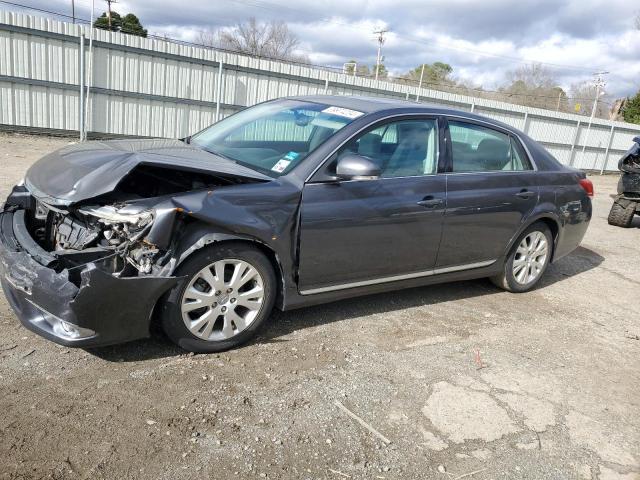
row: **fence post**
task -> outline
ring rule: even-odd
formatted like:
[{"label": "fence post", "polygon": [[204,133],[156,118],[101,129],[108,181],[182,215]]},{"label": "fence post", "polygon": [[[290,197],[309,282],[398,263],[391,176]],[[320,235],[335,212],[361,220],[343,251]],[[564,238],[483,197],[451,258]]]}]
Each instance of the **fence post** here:
[{"label": "fence post", "polygon": [[573,166],[574,162],[574,153],[577,141],[579,137],[579,133],[581,126],[581,122],[579,119],[577,122],[576,129],[572,143],[570,152],[569,165],[569,166]]},{"label": "fence post", "polygon": [[85,67],[84,63],[85,59],[85,37],[83,32],[80,36],[79,55],[78,61],[79,75],[79,95],[78,128],[80,141],[83,141],[85,136],[84,127],[84,106],[85,84]]},{"label": "fence post", "polygon": [[528,133],[529,121],[529,119],[528,112],[525,112],[523,128],[523,132],[526,134]]},{"label": "fence post", "polygon": [[612,142],[614,134],[615,126],[613,125],[612,124],[609,137],[607,145],[604,156],[604,160],[601,168],[600,175],[603,175],[604,171],[605,168],[608,162],[608,156]]},{"label": "fence post", "polygon": [[215,118],[215,122],[219,121],[220,114],[221,98],[223,90],[222,91],[223,69],[223,62],[219,60],[219,65],[217,82],[216,89],[216,105]]},{"label": "fence post", "polygon": [[325,95],[328,94],[329,83],[329,79],[327,78],[325,78],[325,84],[324,93]]},{"label": "fence post", "polygon": [[584,161],[584,158],[586,149],[590,134],[593,118],[593,112],[588,123],[588,127],[585,136],[581,152],[581,160]]},{"label": "fence post", "polygon": [[[597,163],[600,151],[599,153],[599,151],[601,148],[602,143],[603,142],[599,141],[596,153],[596,157],[595,157],[592,169],[594,171],[596,171],[597,167]],[[606,162],[606,157],[605,160]]]},{"label": "fence post", "polygon": [[472,102],[471,105],[470,112],[473,113],[475,109],[475,102]]}]

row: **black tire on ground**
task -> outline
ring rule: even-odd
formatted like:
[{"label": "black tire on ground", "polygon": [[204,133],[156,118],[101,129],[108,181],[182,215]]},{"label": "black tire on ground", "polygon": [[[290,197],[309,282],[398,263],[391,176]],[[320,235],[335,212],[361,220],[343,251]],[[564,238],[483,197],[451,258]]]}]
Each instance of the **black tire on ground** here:
[{"label": "black tire on ground", "polygon": [[[500,274],[489,279],[498,287],[513,293],[522,293],[530,290],[537,284],[544,274],[547,268],[553,252],[553,239],[549,228],[544,222],[536,222],[525,229],[515,242],[506,260],[503,270]],[[547,243],[547,254],[541,271],[535,279],[527,283],[519,283],[516,279],[513,272],[513,265],[519,245],[527,236],[536,231],[540,232],[545,236]]]},{"label": "black tire on ground", "polygon": [[615,200],[611,208],[608,218],[608,223],[611,225],[625,228],[629,228],[631,225],[635,211],[636,206],[634,202],[630,202],[626,207],[621,204],[618,200]]},{"label": "black tire on ground", "polygon": [[[163,298],[159,309],[161,326],[168,337],[176,344],[185,350],[197,353],[207,353],[220,352],[240,346],[252,338],[270,316],[275,302],[277,290],[277,282],[275,273],[270,261],[259,249],[243,242],[223,242],[202,249],[194,253],[181,264],[175,272],[175,276],[185,276]],[[181,306],[183,294],[193,277],[206,266],[223,259],[237,259],[248,263],[256,269],[262,278],[264,294],[262,305],[257,315],[250,325],[244,330],[227,339],[215,341],[201,339],[190,332],[183,321]]]}]

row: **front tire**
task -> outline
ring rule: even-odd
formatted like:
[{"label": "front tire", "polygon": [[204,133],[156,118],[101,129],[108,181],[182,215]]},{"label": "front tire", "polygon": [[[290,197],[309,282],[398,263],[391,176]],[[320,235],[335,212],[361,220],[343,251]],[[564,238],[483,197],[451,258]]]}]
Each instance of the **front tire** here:
[{"label": "front tire", "polygon": [[636,206],[634,202],[629,202],[626,207],[621,204],[618,200],[615,200],[611,208],[608,218],[608,223],[613,226],[616,226],[624,228],[628,228],[631,226],[635,211]]},{"label": "front tire", "polygon": [[270,261],[259,249],[241,242],[229,242],[207,247],[191,255],[176,271],[175,276],[183,277],[166,296],[161,307],[161,324],[168,337],[181,348],[196,353],[208,353],[224,351],[243,344],[253,337],[270,315],[275,302],[277,283],[275,273]]},{"label": "front tire", "polygon": [[553,243],[551,232],[546,224],[539,222],[528,227],[518,238],[508,256],[502,273],[490,279],[497,286],[505,290],[515,293],[525,292],[533,288],[544,274],[551,258]]}]

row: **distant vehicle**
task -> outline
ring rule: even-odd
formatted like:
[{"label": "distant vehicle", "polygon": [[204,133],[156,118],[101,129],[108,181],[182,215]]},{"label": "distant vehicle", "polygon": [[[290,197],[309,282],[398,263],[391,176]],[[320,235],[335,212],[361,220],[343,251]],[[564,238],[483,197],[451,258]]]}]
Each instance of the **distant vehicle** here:
[{"label": "distant vehicle", "polygon": [[622,173],[618,185],[618,195],[616,196],[608,217],[608,223],[612,225],[627,228],[631,226],[634,216],[640,209],[640,137],[635,137],[633,146],[623,155],[618,164],[618,168]]},{"label": "distant vehicle", "polygon": [[182,348],[197,352],[214,352],[235,347],[250,339],[275,307],[286,310],[355,296],[455,280],[490,277],[496,285],[512,292],[525,292],[537,284],[549,264],[577,248],[591,219],[593,187],[583,172],[562,166],[538,143],[510,126],[471,113],[387,99],[327,96],[285,98],[260,104],[231,116],[193,136],[180,140],[117,140],[73,145],[43,157],[28,170],[24,182],[14,187],[0,215],[0,280],[7,298],[25,327],[60,344],[86,347],[113,344],[148,336],[151,319],[158,319],[168,336]]}]

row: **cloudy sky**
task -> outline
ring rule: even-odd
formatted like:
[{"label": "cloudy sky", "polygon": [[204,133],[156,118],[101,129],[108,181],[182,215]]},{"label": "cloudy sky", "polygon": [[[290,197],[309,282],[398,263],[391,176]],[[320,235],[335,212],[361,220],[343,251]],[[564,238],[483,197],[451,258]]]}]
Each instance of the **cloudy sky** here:
[{"label": "cloudy sky", "polygon": [[[286,0],[119,0],[113,9],[121,13],[135,12],[151,33],[189,41],[197,38],[200,32],[234,24],[252,17],[262,20],[285,20],[302,41],[301,47],[313,63],[338,67],[352,58],[370,65],[375,63],[376,54],[375,29],[381,27],[390,29],[383,51],[387,68],[394,74],[400,74],[422,63],[441,61],[452,64],[455,77],[491,89],[503,83],[508,72],[525,63],[541,62],[554,73],[560,85],[567,89],[571,84],[592,79],[592,72],[606,70],[607,94],[611,97],[629,96],[640,89],[640,31],[634,23],[640,12],[640,4],[632,0],[539,0],[535,1],[491,0]],[[11,0],[35,7],[70,14],[71,0]],[[92,0],[75,0],[77,16],[89,18]],[[103,11],[106,6],[105,0],[95,0],[96,10]],[[16,8],[0,3],[0,9]]]}]

